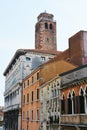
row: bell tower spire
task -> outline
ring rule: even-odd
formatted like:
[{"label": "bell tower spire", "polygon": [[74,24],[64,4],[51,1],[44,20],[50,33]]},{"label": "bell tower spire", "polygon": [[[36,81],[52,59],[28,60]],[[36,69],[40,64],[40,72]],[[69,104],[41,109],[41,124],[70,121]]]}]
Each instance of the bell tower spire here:
[{"label": "bell tower spire", "polygon": [[35,49],[44,50],[57,50],[56,39],[56,22],[52,19],[55,17],[51,14],[48,14],[45,10],[45,12],[40,14],[37,18],[37,22],[35,28]]}]

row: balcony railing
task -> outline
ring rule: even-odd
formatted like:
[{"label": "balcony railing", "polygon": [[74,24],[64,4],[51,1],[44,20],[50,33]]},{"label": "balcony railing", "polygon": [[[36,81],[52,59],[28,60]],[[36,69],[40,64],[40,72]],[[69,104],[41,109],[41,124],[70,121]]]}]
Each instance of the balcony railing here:
[{"label": "balcony railing", "polygon": [[58,125],[59,123],[59,117],[56,118],[58,119],[53,120],[53,119],[52,115],[49,119],[49,121],[47,121],[47,125],[51,124],[54,125]]},{"label": "balcony railing", "polygon": [[83,124],[83,125],[87,124],[87,114],[77,114],[73,115],[61,115],[61,122],[60,120],[61,124]]}]

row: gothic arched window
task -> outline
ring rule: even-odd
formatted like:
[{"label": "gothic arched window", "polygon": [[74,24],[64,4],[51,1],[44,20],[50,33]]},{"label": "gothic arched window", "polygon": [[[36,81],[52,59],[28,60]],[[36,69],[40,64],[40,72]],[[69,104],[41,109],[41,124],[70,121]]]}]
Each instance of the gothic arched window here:
[{"label": "gothic arched window", "polygon": [[45,29],[48,29],[48,23],[45,23]]},{"label": "gothic arched window", "polygon": [[87,87],[86,85],[85,92],[85,112],[87,115]]},{"label": "gothic arched window", "polygon": [[75,92],[73,90],[72,95],[72,114],[76,113],[76,109],[75,111],[76,105],[75,101],[76,99]]},{"label": "gothic arched window", "polygon": [[87,94],[87,87],[86,85],[85,94]]},{"label": "gothic arched window", "polygon": [[85,113],[84,100],[84,93],[82,87],[80,90],[79,102],[80,108],[80,113]]},{"label": "gothic arched window", "polygon": [[71,93],[69,93],[68,98],[68,114],[72,114],[72,102],[71,97]]},{"label": "gothic arched window", "polygon": [[53,27],[52,24],[50,24],[50,28],[52,31]]},{"label": "gothic arched window", "polygon": [[65,114],[65,98],[63,94],[61,102],[61,114]]}]

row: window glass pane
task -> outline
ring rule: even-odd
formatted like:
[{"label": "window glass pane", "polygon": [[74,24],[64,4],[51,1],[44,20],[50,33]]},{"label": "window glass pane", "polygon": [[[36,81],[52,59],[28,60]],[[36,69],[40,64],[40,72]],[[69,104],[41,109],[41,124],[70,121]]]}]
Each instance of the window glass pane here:
[{"label": "window glass pane", "polygon": [[26,57],[26,61],[30,61],[31,59],[32,58]]}]

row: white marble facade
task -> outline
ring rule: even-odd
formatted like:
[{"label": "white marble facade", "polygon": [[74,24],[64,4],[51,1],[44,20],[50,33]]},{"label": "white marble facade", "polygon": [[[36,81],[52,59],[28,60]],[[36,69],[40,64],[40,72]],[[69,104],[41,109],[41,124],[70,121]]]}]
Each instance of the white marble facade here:
[{"label": "white marble facade", "polygon": [[59,108],[60,110],[59,95],[60,83],[60,79],[58,76],[54,78],[42,86],[40,86],[40,111],[41,109],[40,113],[40,117],[41,125],[40,123],[41,129],[42,130],[53,130],[51,129],[56,130],[60,129],[59,128],[58,125],[59,127],[59,122],[60,112]]},{"label": "white marble facade", "polygon": [[47,61],[55,56],[55,55],[47,53],[44,53],[40,51],[40,52],[33,50],[35,51],[31,50],[33,51],[29,50],[31,51],[22,50],[18,49],[11,61],[7,67],[4,73],[5,79],[5,90],[4,94],[5,102],[5,111],[11,110],[12,109],[21,108],[21,96],[22,84],[22,80],[28,75],[37,67],[41,64]]}]

